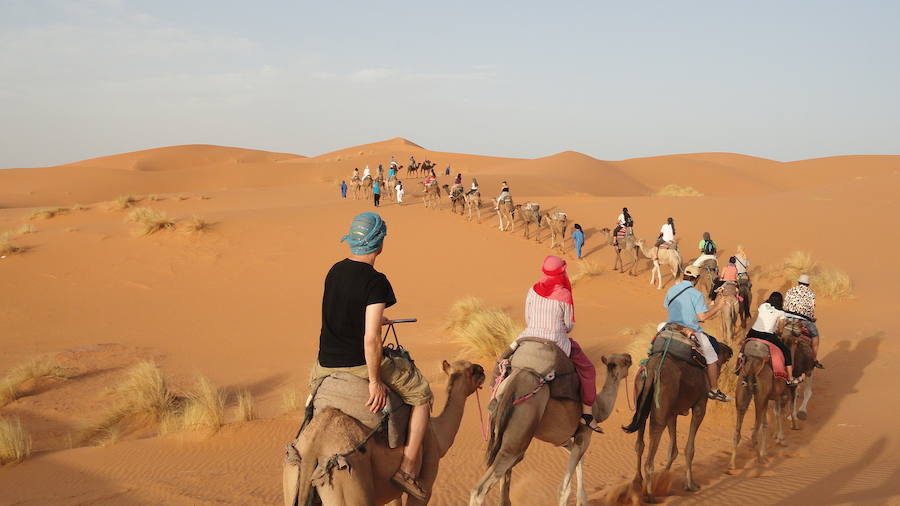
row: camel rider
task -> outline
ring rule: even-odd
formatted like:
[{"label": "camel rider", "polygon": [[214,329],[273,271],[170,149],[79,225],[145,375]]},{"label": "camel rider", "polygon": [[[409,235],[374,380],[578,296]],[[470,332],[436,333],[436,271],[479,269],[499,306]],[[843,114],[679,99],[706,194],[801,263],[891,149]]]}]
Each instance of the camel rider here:
[{"label": "camel rider", "polygon": [[416,162],[414,156],[412,155],[410,155],[409,161],[410,159],[409,165],[410,167],[414,167],[416,166]]},{"label": "camel rider", "polygon": [[714,301],[720,288],[727,283],[732,283],[737,284],[738,277],[737,276],[736,257],[733,256],[729,258],[729,262],[721,271],[719,278],[713,282],[713,286],[711,288],[710,299]]},{"label": "camel rider", "polygon": [[511,196],[509,187],[507,181],[501,181],[501,191],[499,195],[496,200],[495,210],[499,210],[499,204],[504,201],[511,200]]},{"label": "camel rider", "polygon": [[475,193],[478,192],[478,184],[477,179],[473,176],[470,189],[467,193],[467,195],[470,195]]},{"label": "camel rider", "polygon": [[675,227],[673,218],[669,217],[666,223],[661,227],[659,236],[658,236],[656,245],[657,247],[672,248],[674,249],[675,233]]},{"label": "camel rider", "polygon": [[710,387],[707,395],[711,399],[724,402],[731,400],[718,388],[718,379],[719,373],[718,356],[709,336],[701,329],[700,322],[707,320],[719,312],[723,306],[719,303],[714,303],[712,308],[708,308],[704,297],[695,287],[700,277],[700,269],[695,266],[687,266],[684,271],[683,280],[670,288],[665,296],[663,304],[668,312],[667,322],[677,323],[693,330],[700,345],[701,350],[707,365],[707,375]]},{"label": "camel rider", "polygon": [[783,295],[779,292],[773,292],[765,302],[758,307],[758,317],[746,336],[746,339],[754,338],[769,342],[777,346],[782,352],[784,359],[784,363],[788,378],[787,385],[793,385],[799,383],[803,379],[795,381],[793,377],[793,369],[792,356],[789,349],[779,337],[783,331],[786,317],[783,308]]},{"label": "camel rider", "polygon": [[634,224],[633,219],[630,214],[627,207],[623,207],[622,213],[619,214],[617,218],[617,224],[613,232],[613,238],[617,237],[620,230],[624,228],[631,228]]},{"label": "camel rider", "polygon": [[383,177],[384,171],[382,164],[379,164],[377,169],[378,177],[381,178]]},{"label": "camel rider", "polygon": [[454,195],[461,194],[463,190],[461,173],[458,173],[455,178],[452,186],[450,189],[450,193],[449,197],[452,201]]},{"label": "camel rider", "polygon": [[394,155],[391,155],[391,159],[390,164],[391,168],[397,169],[398,167],[398,163],[395,159]]},{"label": "camel rider", "polygon": [[423,182],[423,183],[426,187],[437,183],[436,175],[432,169],[429,175]]},{"label": "camel rider", "polygon": [[391,165],[388,170],[388,181],[390,181],[395,180],[396,176],[396,167],[395,165]]},{"label": "camel rider", "polygon": [[412,406],[407,442],[400,466],[391,479],[400,489],[424,502],[426,495],[416,478],[421,466],[422,448],[425,434],[428,429],[430,407],[432,395],[428,382],[411,360],[384,357],[382,350],[380,330],[382,326],[391,322],[384,315],[384,310],[397,302],[391,285],[386,276],[374,269],[375,260],[382,252],[387,226],[377,213],[366,212],[356,216],[351,223],[349,233],[340,240],[349,244],[351,255],[331,266],[325,280],[322,308],[322,321],[317,362],[313,365],[312,380],[340,371],[369,380],[369,395],[366,405],[375,414],[385,407],[389,388],[398,394],[404,402]]},{"label": "camel rider", "polygon": [[800,319],[810,334],[814,362],[816,367],[824,369],[824,366],[817,360],[819,343],[819,332],[817,328],[815,315],[816,297],[814,292],[810,287],[810,277],[806,274],[801,274],[798,279],[798,285],[788,290],[785,295],[784,309],[787,317],[792,318]]},{"label": "camel rider", "polygon": [[358,168],[354,168],[354,170],[353,174],[351,178],[352,181],[358,181],[360,178],[359,170]]},{"label": "camel rider", "polygon": [[735,264],[737,269],[738,279],[741,282],[745,281],[749,283],[750,279],[748,270],[750,266],[750,261],[742,245],[737,245],[737,251],[734,257],[735,259]]},{"label": "camel rider", "polygon": [[532,337],[551,341],[557,345],[572,361],[580,380],[582,407],[582,424],[599,433],[603,432],[593,418],[593,405],[596,399],[596,369],[577,342],[569,337],[575,322],[574,307],[571,284],[566,272],[567,264],[562,258],[552,255],[545,258],[541,268],[542,277],[527,293],[525,305],[525,317],[527,326],[519,335],[517,339]]},{"label": "camel rider", "polygon": [[694,261],[693,265],[699,266],[709,259],[716,261],[717,246],[713,240],[712,240],[709,232],[704,232],[703,237],[699,243],[700,256]]},{"label": "camel rider", "polygon": [[364,169],[363,175],[363,179],[369,178],[371,177],[370,170],[369,166],[367,164]]}]

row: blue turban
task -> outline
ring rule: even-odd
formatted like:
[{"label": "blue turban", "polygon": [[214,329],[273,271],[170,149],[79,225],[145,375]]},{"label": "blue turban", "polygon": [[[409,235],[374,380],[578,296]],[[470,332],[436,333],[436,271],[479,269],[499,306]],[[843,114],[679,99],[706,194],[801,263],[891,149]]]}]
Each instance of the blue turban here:
[{"label": "blue turban", "polygon": [[341,242],[347,242],[353,254],[360,255],[370,254],[381,248],[384,238],[387,234],[387,225],[378,214],[371,212],[365,212],[356,216],[351,223],[349,233],[342,238]]}]

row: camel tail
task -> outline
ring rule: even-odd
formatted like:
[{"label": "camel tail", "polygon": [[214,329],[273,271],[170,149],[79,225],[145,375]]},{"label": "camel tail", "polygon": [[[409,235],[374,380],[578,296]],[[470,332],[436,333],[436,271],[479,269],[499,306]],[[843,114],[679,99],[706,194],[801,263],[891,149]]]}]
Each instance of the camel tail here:
[{"label": "camel tail", "polygon": [[749,357],[745,356],[741,369],[740,379],[742,380],[738,387],[739,388],[745,383],[749,389],[751,394],[756,394],[758,389],[758,376],[762,370],[765,364],[763,360],[757,357]]},{"label": "camel tail", "polygon": [[523,372],[515,368],[504,381],[507,385],[503,389],[499,397],[497,397],[494,411],[491,417],[491,434],[486,455],[486,463],[488,466],[492,465],[502,445],[503,435],[513,411],[514,407],[514,400],[516,397],[516,377]]},{"label": "camel tail", "polygon": [[655,380],[647,371],[647,377],[644,382],[641,390],[636,401],[636,409],[632,420],[630,424],[621,428],[627,433],[633,433],[644,427],[651,410],[653,401],[654,393],[656,387]]}]

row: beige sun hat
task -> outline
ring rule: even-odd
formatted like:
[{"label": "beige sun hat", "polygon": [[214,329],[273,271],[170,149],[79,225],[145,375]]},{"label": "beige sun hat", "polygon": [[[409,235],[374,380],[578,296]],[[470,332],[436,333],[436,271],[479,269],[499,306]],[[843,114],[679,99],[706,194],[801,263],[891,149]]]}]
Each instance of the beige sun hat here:
[{"label": "beige sun hat", "polygon": [[697,277],[700,275],[701,271],[699,267],[692,265],[688,265],[684,270],[684,275],[691,277]]},{"label": "beige sun hat", "polygon": [[809,285],[810,281],[810,277],[806,274],[801,274],[798,279],[798,283],[805,284]]}]

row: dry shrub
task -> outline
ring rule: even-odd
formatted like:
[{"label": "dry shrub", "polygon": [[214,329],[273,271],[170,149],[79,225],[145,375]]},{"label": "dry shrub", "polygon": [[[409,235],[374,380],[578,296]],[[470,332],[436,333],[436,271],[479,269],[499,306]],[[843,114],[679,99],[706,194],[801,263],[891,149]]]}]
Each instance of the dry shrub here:
[{"label": "dry shrub", "polygon": [[160,197],[161,196],[154,194],[152,194],[148,196],[148,199],[151,201],[159,201],[164,200],[164,199]]},{"label": "dry shrub", "polygon": [[97,446],[108,446],[116,443],[122,438],[122,428],[118,425],[114,425],[103,430],[97,435],[94,441]]},{"label": "dry shrub", "polygon": [[20,387],[27,382],[48,378],[64,379],[69,377],[68,372],[60,366],[55,359],[46,357],[32,358],[10,369],[0,380],[0,407],[4,406],[18,398],[23,394]]},{"label": "dry shrub", "polygon": [[250,392],[246,390],[242,390],[236,394],[238,421],[245,422],[256,419],[256,415],[254,410],[252,396]]},{"label": "dry shrub", "polygon": [[11,419],[0,418],[0,465],[15,462],[20,462],[29,456],[31,452],[31,438],[25,429],[21,421],[17,416]]},{"label": "dry shrub", "polygon": [[70,208],[72,209],[70,210],[77,211],[86,211],[90,209],[90,207],[80,204],[76,204]]},{"label": "dry shrub", "polygon": [[65,230],[65,231],[70,233],[74,232],[78,232],[80,230],[76,227],[67,227]]},{"label": "dry shrub", "polygon": [[212,198],[211,196],[207,195],[201,195],[200,198],[202,200],[208,200]]},{"label": "dry shrub", "polygon": [[11,243],[9,239],[8,233],[3,233],[5,234],[0,234],[0,255],[10,255],[22,252],[24,249]]},{"label": "dry shrub", "polygon": [[118,210],[125,210],[130,208],[143,199],[139,196],[129,194],[118,196],[112,203],[112,208]]},{"label": "dry shrub", "polygon": [[180,200],[186,200],[190,198],[190,196],[188,195],[179,195],[178,198]]},{"label": "dry shrub", "polygon": [[201,233],[209,231],[212,225],[201,217],[195,215],[189,220],[183,224],[183,228],[186,232],[191,233]]},{"label": "dry shrub", "polygon": [[789,284],[795,283],[801,274],[808,274],[810,278],[810,287],[819,295],[836,300],[853,298],[852,281],[849,275],[845,272],[836,268],[823,266],[816,263],[809,252],[795,251],[786,257],[776,274],[781,277],[782,281]]},{"label": "dry shrub", "polygon": [[14,233],[16,235],[24,235],[36,233],[37,229],[33,225],[29,223],[25,223],[16,229]]},{"label": "dry shrub", "polygon": [[128,216],[128,221],[139,225],[138,231],[139,235],[150,235],[159,231],[174,229],[175,223],[167,217],[167,215],[163,212],[144,207],[141,208],[137,208],[130,212]]},{"label": "dry shrub", "polygon": [[674,184],[669,184],[657,192],[655,196],[670,197],[699,197],[704,195],[692,187],[686,186],[681,186]]},{"label": "dry shrub", "polygon": [[290,412],[297,411],[303,408],[304,404],[301,399],[300,395],[297,390],[293,388],[289,388],[282,393],[282,407],[285,412]]},{"label": "dry shrub", "polygon": [[197,382],[197,390],[188,394],[180,418],[180,428],[184,430],[216,430],[224,424],[224,411],[225,399],[223,394],[205,377],[200,377]]},{"label": "dry shrub", "polygon": [[40,219],[50,219],[55,217],[59,215],[67,213],[70,209],[59,207],[50,207],[48,208],[44,208],[36,209],[31,213],[30,218],[31,220]]},{"label": "dry shrub", "polygon": [[632,328],[623,328],[618,334],[632,338],[628,345],[627,352],[632,356],[634,360],[638,361],[642,360],[648,356],[651,346],[651,341],[656,334],[658,324],[648,322],[638,327]]},{"label": "dry shrub", "polygon": [[601,275],[605,269],[593,260],[581,259],[578,261],[579,271],[570,276],[570,280],[573,285],[577,284],[580,280],[593,278]]},{"label": "dry shrub", "polygon": [[502,354],[510,344],[525,327],[517,323],[502,309],[485,307],[483,301],[474,297],[466,297],[455,302],[450,309],[446,328],[452,337],[452,341],[462,347],[461,354],[474,359],[481,358],[494,359]]}]

